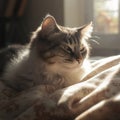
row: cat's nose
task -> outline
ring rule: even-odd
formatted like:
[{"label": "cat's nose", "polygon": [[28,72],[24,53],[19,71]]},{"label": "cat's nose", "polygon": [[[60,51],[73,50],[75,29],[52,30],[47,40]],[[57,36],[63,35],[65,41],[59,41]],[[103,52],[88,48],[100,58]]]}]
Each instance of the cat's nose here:
[{"label": "cat's nose", "polygon": [[81,56],[77,51],[74,55],[74,59],[79,63],[80,63]]},{"label": "cat's nose", "polygon": [[81,58],[79,54],[74,54],[74,58],[79,64],[80,62],[80,60]]}]

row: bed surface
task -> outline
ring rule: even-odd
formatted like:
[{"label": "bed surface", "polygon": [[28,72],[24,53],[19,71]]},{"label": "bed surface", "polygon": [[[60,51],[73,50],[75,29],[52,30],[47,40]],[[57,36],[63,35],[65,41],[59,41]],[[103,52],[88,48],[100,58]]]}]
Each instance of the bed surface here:
[{"label": "bed surface", "polygon": [[120,64],[120,55],[109,57],[107,58],[95,57],[91,59],[91,63],[93,67],[93,68],[88,75],[87,75],[82,79],[80,83],[71,86],[63,89],[61,89],[52,93],[49,92],[49,88],[54,87],[52,86],[46,86],[40,85],[31,89],[25,90],[27,91],[18,92],[7,86],[1,81],[0,82],[0,120],[120,120],[120,67],[119,62]]}]

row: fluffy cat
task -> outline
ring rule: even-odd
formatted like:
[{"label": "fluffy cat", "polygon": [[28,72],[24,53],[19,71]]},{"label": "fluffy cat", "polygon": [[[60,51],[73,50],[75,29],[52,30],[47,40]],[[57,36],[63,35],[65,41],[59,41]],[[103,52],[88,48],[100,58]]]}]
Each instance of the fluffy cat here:
[{"label": "fluffy cat", "polygon": [[[50,15],[47,15],[44,19],[40,26],[33,34],[30,42],[27,46],[17,49],[17,51],[12,47],[10,47],[0,53],[0,56],[2,56],[3,52],[6,53],[11,54],[8,58],[7,62],[2,62],[6,64],[6,65],[2,71],[2,78],[5,83],[15,89],[20,91],[26,89],[39,85],[54,85],[56,89],[58,89],[66,87],[74,84],[80,82],[81,79],[89,70],[88,58],[89,54],[89,46],[86,40],[89,39],[92,31],[92,23],[89,24],[82,27],[75,28],[71,28],[65,27],[58,25],[54,17]],[[3,55],[6,56],[2,58],[4,58],[8,55]]]}]

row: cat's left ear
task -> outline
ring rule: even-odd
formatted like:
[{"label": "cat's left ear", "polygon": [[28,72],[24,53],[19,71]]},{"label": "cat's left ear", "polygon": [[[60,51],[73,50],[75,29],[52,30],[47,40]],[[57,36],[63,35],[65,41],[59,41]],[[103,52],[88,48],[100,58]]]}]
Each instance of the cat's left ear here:
[{"label": "cat's left ear", "polygon": [[50,15],[47,15],[44,19],[41,25],[41,32],[42,36],[48,36],[52,31],[52,33],[58,30],[57,22],[56,21],[54,17]]},{"label": "cat's left ear", "polygon": [[80,33],[81,38],[85,39],[89,39],[91,36],[92,31],[93,33],[93,23],[91,22],[87,25],[85,25],[79,28],[78,29],[78,30]]}]

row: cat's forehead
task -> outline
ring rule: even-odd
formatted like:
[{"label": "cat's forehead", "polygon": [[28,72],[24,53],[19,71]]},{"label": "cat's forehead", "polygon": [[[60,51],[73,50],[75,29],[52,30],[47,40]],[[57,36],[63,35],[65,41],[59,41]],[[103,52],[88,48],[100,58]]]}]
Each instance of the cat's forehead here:
[{"label": "cat's forehead", "polygon": [[70,27],[57,26],[59,27],[59,31],[55,32],[57,31],[55,31],[49,35],[50,36],[46,39],[48,39],[53,42],[53,41],[56,42],[56,41],[61,43],[62,42],[67,42],[65,41],[71,38],[71,37],[75,37],[76,36],[76,32],[77,34],[78,32],[76,28],[68,28]]},{"label": "cat's forehead", "polygon": [[74,28],[67,27],[61,26],[58,27],[62,30],[61,31],[67,34],[73,34],[77,32],[77,28],[74,27]]}]

